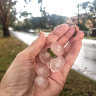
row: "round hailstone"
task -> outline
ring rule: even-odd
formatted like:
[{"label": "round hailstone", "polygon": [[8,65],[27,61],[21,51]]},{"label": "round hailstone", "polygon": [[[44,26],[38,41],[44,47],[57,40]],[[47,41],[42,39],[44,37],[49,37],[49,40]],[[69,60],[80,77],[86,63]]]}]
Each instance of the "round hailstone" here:
[{"label": "round hailstone", "polygon": [[47,88],[48,84],[48,79],[45,78],[41,76],[37,76],[34,81],[35,84],[38,89],[43,89]]},{"label": "round hailstone", "polygon": [[48,50],[44,48],[45,49],[42,49],[39,55],[40,61],[45,64],[48,64],[50,62],[51,58],[50,54],[46,51]]},{"label": "round hailstone", "polygon": [[58,42],[54,42],[53,44],[52,42],[50,49],[51,47],[51,50],[55,55],[59,56],[63,55],[64,51],[64,49]]},{"label": "round hailstone", "polygon": [[50,74],[49,68],[46,66],[38,63],[38,65],[36,67],[36,74],[39,76],[48,77]]},{"label": "round hailstone", "polygon": [[65,61],[63,57],[61,56],[59,56],[59,57],[51,59],[50,64],[50,70],[53,72],[60,72],[63,68]]}]

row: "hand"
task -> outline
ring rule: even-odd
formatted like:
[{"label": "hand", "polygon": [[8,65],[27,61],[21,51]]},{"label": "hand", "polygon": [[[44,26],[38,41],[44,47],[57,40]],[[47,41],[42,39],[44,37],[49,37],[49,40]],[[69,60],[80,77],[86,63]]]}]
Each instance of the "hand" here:
[{"label": "hand", "polygon": [[[9,67],[2,80],[0,86],[0,96],[58,96],[62,90],[63,87],[67,77],[69,71],[79,53],[84,35],[82,31],[79,31],[79,28],[76,26],[77,33],[76,36],[72,37],[75,31],[75,30],[74,26],[69,27],[68,25],[64,24],[62,24],[54,30],[51,34],[46,37],[45,36],[43,33],[40,33],[40,35],[36,41],[34,42],[28,47],[17,55],[15,59],[12,63],[10,67]],[[35,74],[36,62],[36,57],[44,46],[50,46],[51,43],[55,41],[57,41],[63,46],[69,41],[68,45],[65,47],[64,52],[65,64],[62,73],[61,72],[51,73],[50,78],[48,78],[49,84],[48,88],[45,89],[40,91],[37,90],[35,85],[34,84]]]}]

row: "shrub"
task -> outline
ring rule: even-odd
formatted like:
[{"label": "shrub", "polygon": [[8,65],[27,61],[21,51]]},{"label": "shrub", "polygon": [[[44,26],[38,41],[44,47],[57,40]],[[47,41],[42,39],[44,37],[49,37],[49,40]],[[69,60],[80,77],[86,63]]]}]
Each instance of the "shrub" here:
[{"label": "shrub", "polygon": [[82,23],[83,24],[77,24],[78,27],[79,25],[80,30],[89,31],[89,29],[90,28],[86,27],[86,25]]}]

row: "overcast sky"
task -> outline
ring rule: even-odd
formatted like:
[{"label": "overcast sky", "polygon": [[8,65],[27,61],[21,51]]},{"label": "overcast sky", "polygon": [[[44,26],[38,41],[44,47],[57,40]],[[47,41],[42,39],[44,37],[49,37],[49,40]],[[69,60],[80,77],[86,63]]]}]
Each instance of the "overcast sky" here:
[{"label": "overcast sky", "polygon": [[[59,15],[71,17],[72,16],[77,15],[77,7],[76,9],[77,4],[79,4],[83,2],[88,1],[92,2],[94,0],[43,0],[43,6],[46,7],[46,11],[50,14],[58,14]],[[38,3],[38,0],[30,0],[32,1],[28,4],[27,5],[26,9],[25,7],[23,11],[27,11],[33,14],[31,15],[33,16],[41,16],[41,14],[39,10],[40,6]],[[25,5],[24,0],[18,0],[18,2],[16,6],[17,11],[21,11],[19,10],[23,9],[24,5]]]}]

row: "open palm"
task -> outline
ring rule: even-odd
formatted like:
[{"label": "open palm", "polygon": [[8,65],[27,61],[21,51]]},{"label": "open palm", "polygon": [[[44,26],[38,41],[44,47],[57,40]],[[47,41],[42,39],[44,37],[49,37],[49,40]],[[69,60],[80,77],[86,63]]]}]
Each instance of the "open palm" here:
[{"label": "open palm", "polygon": [[[76,36],[72,37],[75,31],[75,30],[74,26],[69,27],[68,25],[64,24],[63,24],[59,26],[52,32],[46,38],[45,35],[42,33],[41,33],[37,40],[34,42],[24,50],[17,55],[15,59],[12,63],[10,67],[8,69],[1,82],[0,89],[0,96],[58,96],[62,90],[63,87],[69,71],[75,60],[78,55],[79,52],[81,47],[83,36],[83,32],[79,31],[79,29],[80,28],[76,27],[77,32]],[[34,84],[35,75],[36,63],[37,57],[42,48],[45,47],[50,46],[50,44],[54,42],[56,41],[62,45],[63,47],[68,42],[67,46],[64,48],[64,52],[65,64],[62,72],[58,72],[54,73],[51,72],[51,74],[48,79],[49,83],[48,87],[46,89],[42,90],[37,90],[37,88]]]}]

